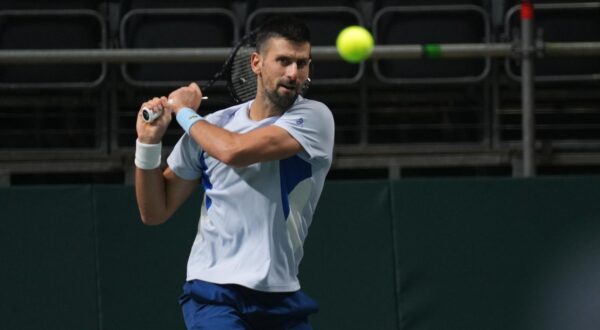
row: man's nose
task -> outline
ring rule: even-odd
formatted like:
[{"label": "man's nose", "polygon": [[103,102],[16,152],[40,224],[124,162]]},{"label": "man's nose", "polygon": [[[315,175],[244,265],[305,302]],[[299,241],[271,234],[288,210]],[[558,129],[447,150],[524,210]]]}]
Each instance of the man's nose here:
[{"label": "man's nose", "polygon": [[296,63],[294,62],[286,67],[286,75],[289,79],[294,80],[296,80],[298,75],[298,67]]}]

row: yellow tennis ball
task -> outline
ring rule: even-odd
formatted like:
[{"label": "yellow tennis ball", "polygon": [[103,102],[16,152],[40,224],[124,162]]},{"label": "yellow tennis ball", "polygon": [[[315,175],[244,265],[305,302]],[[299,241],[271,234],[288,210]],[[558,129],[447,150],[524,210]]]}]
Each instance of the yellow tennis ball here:
[{"label": "yellow tennis ball", "polygon": [[357,63],[366,60],[372,53],[374,46],[374,40],[370,32],[362,26],[350,26],[343,29],[338,35],[336,42],[336,47],[338,52],[343,59],[352,63]]}]

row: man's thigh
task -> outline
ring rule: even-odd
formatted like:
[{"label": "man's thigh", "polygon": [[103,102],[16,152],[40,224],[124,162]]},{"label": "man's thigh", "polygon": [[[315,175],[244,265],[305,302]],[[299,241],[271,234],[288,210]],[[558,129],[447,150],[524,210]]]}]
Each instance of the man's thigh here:
[{"label": "man's thigh", "polygon": [[182,308],[184,319],[187,329],[192,330],[212,330],[216,329],[247,330],[251,329],[248,325],[242,318],[238,311],[234,307],[223,305],[212,305],[199,303],[193,299],[188,299],[182,304]]},{"label": "man's thigh", "polygon": [[263,316],[262,318],[249,318],[248,320],[252,325],[252,329],[269,330],[311,330],[313,329],[309,322],[308,317],[291,317],[287,318],[275,317],[267,317]]}]

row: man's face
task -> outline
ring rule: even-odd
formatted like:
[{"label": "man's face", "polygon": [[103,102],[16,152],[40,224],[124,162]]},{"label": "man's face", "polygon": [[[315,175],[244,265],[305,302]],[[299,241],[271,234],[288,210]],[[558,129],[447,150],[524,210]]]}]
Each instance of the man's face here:
[{"label": "man's face", "polygon": [[309,72],[310,54],[310,45],[308,42],[298,43],[282,38],[275,37],[266,41],[261,50],[261,53],[253,55],[252,60],[253,69],[257,76],[259,88],[259,93],[263,93],[269,100],[281,110],[285,110],[292,105],[301,91],[302,86],[308,77]]}]

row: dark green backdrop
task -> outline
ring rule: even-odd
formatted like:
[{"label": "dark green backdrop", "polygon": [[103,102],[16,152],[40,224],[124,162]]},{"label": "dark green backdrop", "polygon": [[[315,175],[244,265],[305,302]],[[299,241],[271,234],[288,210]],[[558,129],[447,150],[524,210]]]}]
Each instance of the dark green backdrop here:
[{"label": "dark green backdrop", "polygon": [[[600,177],[584,178],[417,180],[327,183],[306,244],[306,252],[300,275],[304,290],[319,301],[322,310],[312,318],[315,329],[458,329],[596,330],[600,320]],[[140,329],[184,329],[177,300],[184,279],[187,254],[195,234],[201,191],[197,192],[167,224],[149,228],[140,223],[132,188],[120,186],[71,186],[65,187],[0,188],[0,296],[0,329],[97,329],[101,330]]]}]

